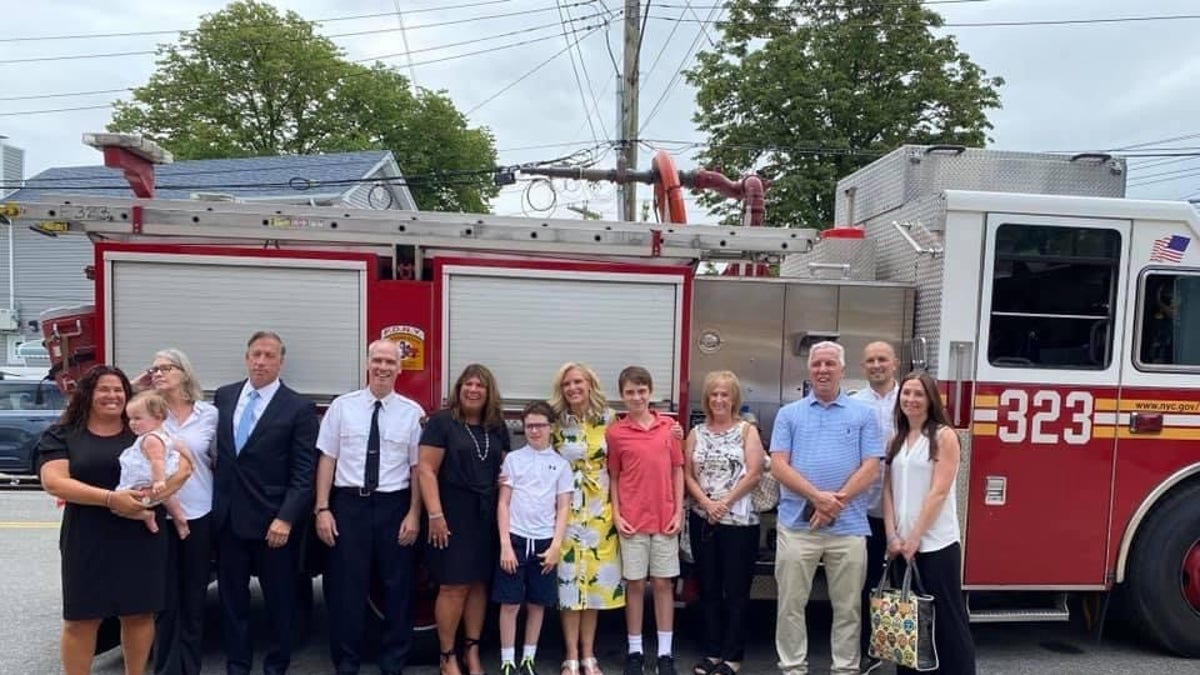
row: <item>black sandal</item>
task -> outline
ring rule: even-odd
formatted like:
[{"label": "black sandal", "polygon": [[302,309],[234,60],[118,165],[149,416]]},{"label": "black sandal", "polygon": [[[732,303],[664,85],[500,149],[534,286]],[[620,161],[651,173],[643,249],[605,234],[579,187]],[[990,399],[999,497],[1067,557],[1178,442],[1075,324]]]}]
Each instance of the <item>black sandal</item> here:
[{"label": "black sandal", "polygon": [[[480,638],[474,638],[464,637],[463,648],[464,653],[463,658],[465,665],[465,652],[473,648],[478,649],[480,642]],[[470,673],[467,675],[487,675],[486,671],[479,673]]]},{"label": "black sandal", "polygon": [[712,675],[721,664],[723,663],[719,661],[714,661],[707,657],[704,657],[692,667],[692,671],[693,675]]},{"label": "black sandal", "polygon": [[718,663],[711,672],[711,675],[738,675],[740,668],[737,672],[725,662]]},{"label": "black sandal", "polygon": [[[439,651],[441,663],[444,664],[456,658],[457,654],[456,650],[452,649],[444,652]],[[442,671],[441,667],[439,667],[439,671]]]}]

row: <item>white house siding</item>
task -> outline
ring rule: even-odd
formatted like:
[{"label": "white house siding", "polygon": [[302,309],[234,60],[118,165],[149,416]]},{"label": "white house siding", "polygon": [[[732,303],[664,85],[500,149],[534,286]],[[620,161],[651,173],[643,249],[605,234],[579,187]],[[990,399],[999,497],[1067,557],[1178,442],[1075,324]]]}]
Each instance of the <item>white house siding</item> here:
[{"label": "white house siding", "polygon": [[[20,332],[32,336],[38,335],[37,329],[30,327],[29,321],[36,321],[41,312],[50,308],[94,302],[94,286],[85,276],[84,269],[93,263],[93,246],[84,235],[61,235],[53,239],[33,232],[20,222],[15,228],[14,254],[15,268],[15,298],[21,324]],[[10,232],[6,227],[0,226],[0,303],[7,308],[9,289],[8,249]]]}]

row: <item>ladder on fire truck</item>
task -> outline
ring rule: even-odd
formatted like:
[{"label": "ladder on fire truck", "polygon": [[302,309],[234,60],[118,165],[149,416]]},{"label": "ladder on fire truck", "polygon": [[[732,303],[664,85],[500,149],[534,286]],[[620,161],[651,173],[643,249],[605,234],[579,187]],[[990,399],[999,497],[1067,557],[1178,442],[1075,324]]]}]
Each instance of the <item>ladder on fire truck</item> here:
[{"label": "ladder on fire truck", "polygon": [[784,255],[810,251],[817,234],[814,229],[717,226],[506,217],[494,215],[247,203],[48,196],[45,201],[0,204],[0,216],[29,223],[30,229],[51,236],[80,232],[98,240],[127,241],[172,239],[189,243],[230,243],[314,246],[411,246],[423,249],[446,249],[533,254],[602,256],[695,261],[748,260],[758,262],[778,262]]}]

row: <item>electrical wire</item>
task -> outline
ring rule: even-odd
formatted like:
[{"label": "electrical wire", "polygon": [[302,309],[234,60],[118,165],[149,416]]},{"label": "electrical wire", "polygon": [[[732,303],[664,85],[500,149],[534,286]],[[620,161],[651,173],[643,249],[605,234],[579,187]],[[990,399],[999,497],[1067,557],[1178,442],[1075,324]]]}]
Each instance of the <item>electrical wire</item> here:
[{"label": "electrical wire", "polygon": [[[586,62],[581,44],[576,44],[575,50],[579,57],[580,70],[582,71],[588,90],[593,102],[593,108],[600,126],[601,131],[604,136],[608,136],[609,132],[603,116],[598,114],[599,108],[599,104]],[[574,21],[569,8],[563,8],[569,20]],[[585,104],[585,114],[589,114],[589,121],[591,114],[587,113]]]},{"label": "electrical wire", "polygon": [[[97,59],[158,54],[157,49],[102,53],[44,56],[0,60],[0,65]],[[529,15],[554,11],[555,8],[547,7],[494,14],[474,16],[465,18],[441,21],[410,26],[404,29],[410,31],[431,28],[465,24],[494,19]],[[329,39],[381,34],[401,31],[400,26],[376,29],[338,33],[320,36]],[[247,41],[246,44],[263,47],[267,47],[292,42],[288,40],[272,39],[261,41]],[[596,0],[579,0],[566,6],[572,7],[593,4]]]},{"label": "electrical wire", "polygon": [[607,22],[587,29],[579,29],[578,33],[587,30],[573,42],[541,62],[525,73],[487,97],[462,114],[468,117],[537,72],[587,37],[594,34],[606,25]]},{"label": "electrical wire", "polygon": [[700,39],[704,32],[705,25],[714,18],[714,13],[718,20],[724,13],[724,6],[715,6],[709,12],[707,21],[700,24],[700,28],[688,49],[681,60],[674,74],[665,87],[649,113],[638,128],[643,129],[647,127],[654,118],[683,74],[683,70],[691,59],[693,54],[699,45]]},{"label": "electrical wire", "polygon": [[[489,54],[545,41],[545,37],[536,37],[489,48],[455,54],[448,56],[409,63],[412,67],[436,64],[484,54]],[[107,109],[112,107],[112,103],[55,108],[0,112],[0,117],[6,117]],[[597,23],[576,28],[568,32],[572,35],[577,35],[581,32],[585,32],[589,35],[597,29],[604,27],[606,23]],[[423,48],[413,52],[426,51],[481,42],[483,39],[475,39],[438,47]],[[385,55],[354,61],[360,63],[397,57],[406,55],[398,52],[398,54]],[[344,79],[374,75],[374,71],[367,70],[360,73],[349,73]],[[509,34],[524,34],[536,29],[524,28]],[[578,17],[579,22],[601,15],[594,14],[586,17]],[[546,25],[557,28],[558,23]],[[493,38],[506,36],[500,35]]]},{"label": "electrical wire", "polygon": [[[1154,15],[1076,19],[1022,20],[996,21],[951,21],[938,24],[926,22],[864,22],[838,21],[839,25],[856,28],[924,27],[933,29],[956,28],[990,28],[1090,25],[1172,21],[1200,20],[1200,14],[1175,14],[1173,15]],[[750,26],[795,26],[792,21],[766,20],[730,20],[721,23],[725,25]],[[650,17],[656,20],[677,21],[688,23],[706,23],[698,19],[687,19],[679,15],[673,16],[659,15]]]},{"label": "electrical wire", "polygon": [[[196,29],[168,29],[104,33],[64,34],[54,35],[0,37],[0,43],[58,41],[68,40],[73,41],[90,39],[117,38],[194,33]],[[512,0],[483,0],[462,4],[406,10],[406,14],[419,14],[508,3]],[[313,20],[310,23],[319,24],[394,16],[394,11],[377,13],[337,16]],[[273,24],[244,24],[250,27],[267,27],[277,25]]]},{"label": "electrical wire", "polygon": [[[562,35],[564,42],[568,44],[568,55],[570,60],[572,72],[577,86],[584,114],[593,139],[598,141],[598,136],[590,114],[587,99],[579,72],[576,66],[574,49],[570,42],[567,29],[568,24],[561,5],[561,0],[555,0],[556,7],[559,9],[560,23],[562,30]],[[583,60],[581,51],[580,56],[580,62]]]}]

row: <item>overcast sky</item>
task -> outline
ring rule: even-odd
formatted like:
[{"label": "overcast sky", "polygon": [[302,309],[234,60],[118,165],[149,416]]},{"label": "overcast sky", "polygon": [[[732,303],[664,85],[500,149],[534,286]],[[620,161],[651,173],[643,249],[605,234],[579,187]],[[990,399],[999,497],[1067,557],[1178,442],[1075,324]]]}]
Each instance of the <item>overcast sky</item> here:
[{"label": "overcast sky", "polygon": [[[1191,15],[1195,17],[1080,25],[948,26],[968,54],[990,74],[1005,77],[1001,110],[992,112],[994,148],[1035,151],[1113,150],[1143,143],[1150,148],[1200,148],[1200,55],[1193,49],[1200,26],[1200,1],[1186,0],[991,0],[948,2],[930,4],[952,24]],[[367,35],[332,37],[352,60],[405,52],[405,35],[419,86],[446,90],[474,124],[492,128],[503,165],[540,160],[588,149],[614,137],[616,70],[605,45],[606,36],[619,63],[622,23],[594,31],[607,9],[620,10],[624,0],[560,0],[565,12],[546,0],[426,0],[275,0],[274,4],[323,23],[325,35],[392,29]],[[98,152],[79,144],[80,133],[102,130],[111,114],[106,108],[35,114],[31,111],[105,105],[120,94],[37,97],[133,87],[143,84],[154,68],[154,55],[95,56],[149,50],[172,35],[80,39],[11,41],[20,38],[192,28],[200,16],[225,6],[218,0],[157,1],[151,0],[45,0],[5,3],[0,44],[0,133],[27,152],[26,177],[52,166],[100,164]],[[704,141],[691,122],[695,96],[677,72],[719,35],[710,21],[721,16],[716,0],[641,0],[651,6],[642,52],[641,137],[676,153],[682,166],[694,165],[695,144]],[[1170,199],[1200,197],[1200,159],[1132,158],[1129,196]],[[590,187],[559,183],[554,194],[544,186],[509,186],[495,204],[497,213],[514,214],[545,207],[556,197],[558,217],[577,217],[563,207],[582,204],[611,218],[615,213],[612,187]],[[408,61],[401,55],[384,61],[410,73]],[[499,91],[544,61],[547,65],[505,91]],[[27,59],[90,54],[90,58],[31,61]],[[568,13],[572,21],[566,38],[559,22]],[[485,49],[482,54],[431,62]],[[640,166],[647,166],[648,150],[641,150]],[[611,153],[599,165],[614,164]],[[1194,135],[1168,144],[1164,139]],[[693,210],[692,220],[706,220]]]}]

